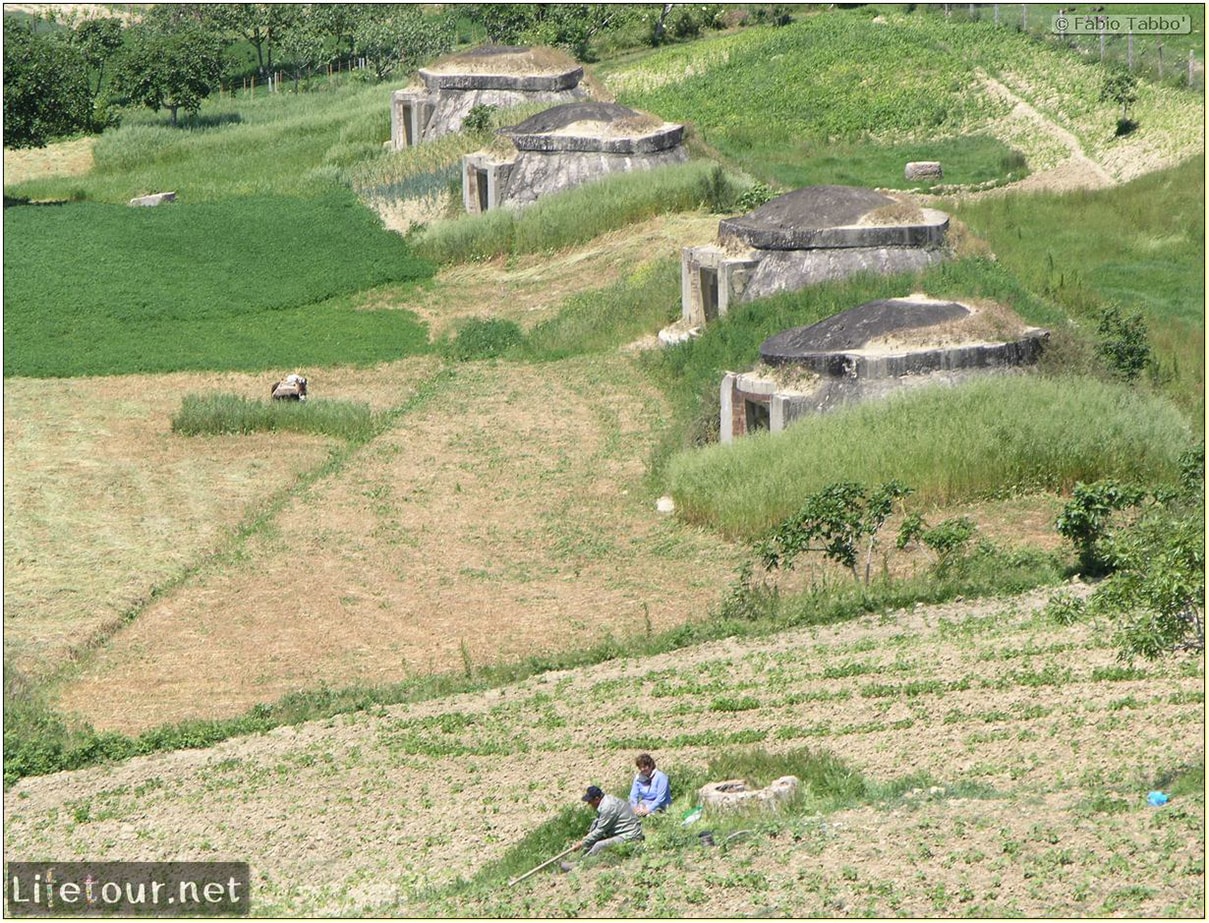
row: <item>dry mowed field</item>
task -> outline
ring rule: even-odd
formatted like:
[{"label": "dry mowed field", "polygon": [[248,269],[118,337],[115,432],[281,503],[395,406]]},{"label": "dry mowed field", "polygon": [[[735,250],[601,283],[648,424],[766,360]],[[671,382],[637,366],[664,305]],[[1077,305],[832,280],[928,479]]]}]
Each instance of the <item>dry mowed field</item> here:
[{"label": "dry mowed field", "polygon": [[[465,365],[437,379],[434,393],[332,477],[301,485],[300,474],[324,462],[331,446],[313,436],[183,437],[170,433],[170,418],[186,392],[212,388],[254,396],[268,387],[255,376],[178,376],[57,383],[10,381],[6,390],[6,625],[8,650],[30,672],[49,669],[81,653],[81,640],[105,638],[58,683],[58,703],[102,728],[132,732],[186,717],[227,717],[295,690],[397,680],[598,642],[606,637],[667,628],[704,614],[733,570],[735,548],[659,514],[642,488],[643,466],[663,413],[659,396],[643,388],[630,360],[622,356],[516,368],[495,364]],[[403,403],[433,373],[432,360],[412,360],[376,370],[311,372],[312,399],[357,397],[378,406]],[[236,525],[274,502],[269,525],[232,544]],[[121,612],[142,605],[136,618],[118,630]],[[173,585],[151,598],[153,586]]]}]

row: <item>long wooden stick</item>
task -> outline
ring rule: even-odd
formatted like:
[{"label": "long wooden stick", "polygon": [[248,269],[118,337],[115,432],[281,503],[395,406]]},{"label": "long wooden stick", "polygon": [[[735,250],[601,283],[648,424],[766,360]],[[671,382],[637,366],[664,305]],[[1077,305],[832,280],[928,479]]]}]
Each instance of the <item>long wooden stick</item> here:
[{"label": "long wooden stick", "polygon": [[556,861],[566,856],[578,848],[580,844],[576,843],[563,852],[549,859],[520,876],[509,881],[508,886],[510,887]]}]

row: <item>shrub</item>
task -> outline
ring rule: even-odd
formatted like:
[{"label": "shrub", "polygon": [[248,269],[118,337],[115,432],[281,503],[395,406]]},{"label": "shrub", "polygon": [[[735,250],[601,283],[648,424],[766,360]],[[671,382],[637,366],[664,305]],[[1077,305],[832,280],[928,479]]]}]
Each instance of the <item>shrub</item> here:
[{"label": "shrub", "polygon": [[790,568],[798,555],[808,551],[821,551],[825,557],[850,569],[855,579],[859,579],[857,568],[862,542],[865,547],[864,584],[869,584],[873,555],[878,533],[893,510],[894,502],[910,494],[911,489],[896,481],[889,481],[870,491],[861,485],[849,482],[833,484],[810,496],[797,512],[780,523],[756,543],[756,550],[767,570],[781,567]]},{"label": "shrub", "polygon": [[1096,352],[1106,364],[1113,375],[1127,382],[1133,382],[1153,360],[1147,337],[1146,322],[1139,312],[1124,317],[1118,308],[1110,307],[1102,313],[1097,328],[1100,339]]},{"label": "shrub", "polygon": [[446,344],[443,350],[446,356],[455,361],[464,361],[504,357],[521,351],[525,344],[525,334],[514,321],[496,318],[473,318],[463,324],[453,341]]},{"label": "shrub", "polygon": [[469,111],[463,120],[462,125],[463,129],[469,132],[477,134],[485,133],[490,130],[497,107],[492,105],[476,104]]},{"label": "shrub", "polygon": [[1073,542],[1077,552],[1082,573],[1088,576],[1100,576],[1110,568],[1102,544],[1106,538],[1113,512],[1141,503],[1146,493],[1135,485],[1121,485],[1111,479],[1090,484],[1076,483],[1071,500],[1065,505],[1056,523],[1057,532]]}]

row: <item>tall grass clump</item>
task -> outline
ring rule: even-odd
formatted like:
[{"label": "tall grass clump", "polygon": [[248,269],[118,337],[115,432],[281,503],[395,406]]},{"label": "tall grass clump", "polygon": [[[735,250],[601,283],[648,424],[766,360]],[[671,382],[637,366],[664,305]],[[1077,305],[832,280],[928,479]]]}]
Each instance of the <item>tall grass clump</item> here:
[{"label": "tall grass clump", "polygon": [[231,394],[185,395],[181,408],[171,421],[172,431],[184,436],[242,434],[267,431],[287,431],[335,437],[359,443],[373,435],[378,422],[367,404],[340,400],[282,401],[258,401]]},{"label": "tall grass clump", "polygon": [[361,161],[347,170],[347,178],[354,191],[366,198],[386,200],[423,197],[437,191],[439,183],[459,179],[463,156],[476,148],[478,144],[472,136],[462,133],[451,133],[437,139],[397,151],[383,152],[378,156]]},{"label": "tall grass clump", "polygon": [[1135,389],[1091,379],[997,376],[957,386],[926,388],[799,421],[781,434],[756,434],[730,444],[679,454],[668,465],[666,480],[682,516],[733,537],[751,538],[797,511],[810,495],[835,482],[882,483],[895,478],[916,490],[911,502],[945,504],[1021,492],[1070,490],[1076,482],[1112,478],[1124,481],[1173,482],[1178,475],[1178,456],[1193,440],[1189,425],[1168,402]]},{"label": "tall grass clump", "polygon": [[498,209],[476,216],[465,216],[431,225],[415,237],[416,252],[439,263],[484,260],[499,256],[553,251],[586,242],[597,236],[661,214],[692,211],[703,206],[713,209],[729,206],[742,190],[741,184],[720,171],[716,164],[706,161],[698,161],[636,173],[614,175],[544,199],[522,209]]}]

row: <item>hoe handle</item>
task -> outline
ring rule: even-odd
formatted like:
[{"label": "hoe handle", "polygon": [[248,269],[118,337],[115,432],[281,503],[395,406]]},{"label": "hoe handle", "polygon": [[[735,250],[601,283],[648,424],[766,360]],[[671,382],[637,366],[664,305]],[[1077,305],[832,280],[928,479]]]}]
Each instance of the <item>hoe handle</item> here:
[{"label": "hoe handle", "polygon": [[544,868],[574,851],[580,845],[576,843],[566,850],[559,854],[549,859],[525,873],[509,881],[508,886],[510,887]]}]

